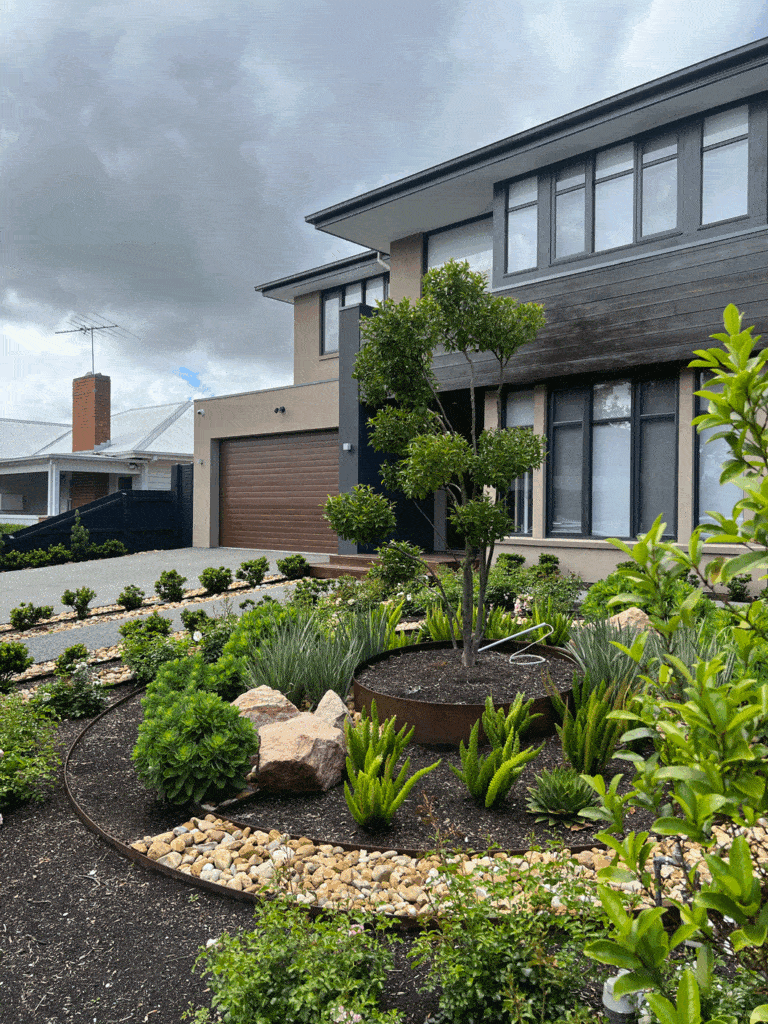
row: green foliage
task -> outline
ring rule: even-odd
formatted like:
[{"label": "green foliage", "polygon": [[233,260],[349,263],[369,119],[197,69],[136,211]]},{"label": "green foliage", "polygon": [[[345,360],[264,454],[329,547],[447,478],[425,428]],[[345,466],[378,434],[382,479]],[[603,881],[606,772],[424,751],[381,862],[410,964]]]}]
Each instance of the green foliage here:
[{"label": "green foliage", "polygon": [[573,615],[557,610],[554,598],[550,596],[543,600],[533,600],[531,607],[530,625],[537,625],[547,624],[554,630],[548,636],[542,635],[541,642],[549,645],[562,646],[566,644],[570,636],[573,620]]},{"label": "green foliage", "polygon": [[23,672],[34,663],[34,658],[29,655],[27,647],[19,641],[10,641],[6,642],[0,641],[0,694],[8,693],[12,687],[12,677]]},{"label": "green foliage", "polygon": [[[208,621],[200,631],[202,635],[199,641],[199,645],[206,663],[215,663],[221,658],[225,648],[237,626],[238,621],[237,616],[229,612],[219,616],[215,616]],[[238,688],[237,693],[241,692]]]},{"label": "green foliage", "polygon": [[152,717],[158,709],[183,693],[196,692],[213,693],[229,701],[228,693],[222,691],[222,687],[226,690],[226,680],[222,680],[215,667],[206,662],[200,652],[163,663],[158,669],[154,679],[148,683],[145,696],[142,700],[145,718]]},{"label": "green foliage", "polygon": [[573,630],[567,646],[568,651],[577,663],[583,676],[596,685],[602,682],[611,683],[626,683],[634,688],[639,685],[640,675],[648,666],[652,658],[660,656],[661,650],[654,633],[639,634],[632,626],[621,626],[604,619],[597,619]]},{"label": "green foliage", "polygon": [[67,648],[55,661],[55,667],[56,675],[60,677],[67,677],[71,675],[77,664],[88,661],[89,655],[88,648],[83,644],[75,644]]},{"label": "green foliage", "polygon": [[355,821],[363,828],[370,831],[379,831],[389,827],[397,811],[417,782],[439,766],[440,761],[421,769],[409,778],[410,758],[406,759],[398,775],[394,776],[397,758],[394,752],[384,759],[381,754],[367,756],[363,769],[356,769],[351,759],[347,757],[347,771],[350,781],[343,784],[346,802]]},{"label": "green foliage", "polygon": [[123,637],[122,654],[123,660],[135,673],[137,683],[144,686],[153,679],[162,664],[182,657],[188,652],[191,642],[189,638],[174,639],[169,635],[172,627],[171,621],[154,612],[144,618],[125,623],[118,628]]},{"label": "green foliage", "polygon": [[237,709],[213,693],[190,689],[157,697],[139,727],[137,744],[132,754],[140,779],[149,788],[156,790],[160,797],[173,803],[181,804],[208,799],[219,801],[237,792],[244,784],[244,778],[250,768],[250,758],[258,749],[258,735],[249,721],[240,716]]},{"label": "green foliage", "polygon": [[143,604],[145,597],[145,592],[136,585],[132,584],[128,584],[123,588],[116,602],[127,610],[134,610],[140,608]]},{"label": "green foliage", "polygon": [[279,572],[289,580],[299,579],[306,576],[310,575],[311,567],[309,563],[303,555],[296,553],[277,560],[276,564]]},{"label": "green foliage", "polygon": [[89,532],[81,523],[79,512],[75,510],[74,521],[70,533],[70,549],[73,561],[81,561],[90,558],[92,546],[90,540]]},{"label": "green foliage", "polygon": [[525,558],[522,554],[511,552],[503,552],[497,555],[495,566],[504,570],[522,568],[525,564]]},{"label": "green foliage", "polygon": [[171,603],[182,601],[184,594],[184,585],[188,580],[175,570],[171,569],[162,572],[154,587],[156,593],[162,601]]},{"label": "green foliage", "polygon": [[383,934],[385,925],[366,917],[354,918],[340,914],[312,919],[306,911],[292,903],[279,900],[262,902],[255,913],[255,930],[232,936],[225,933],[199,955],[197,963],[212,994],[212,1007],[230,1024],[333,1024],[337,1021],[353,1021],[357,1012],[367,1024],[398,1024],[402,1017],[394,1012],[386,1013],[377,1009],[387,973],[393,966],[392,938]]},{"label": "green foliage", "polygon": [[265,598],[252,609],[243,613],[225,644],[216,665],[216,670],[225,681],[234,697],[251,686],[249,665],[258,659],[260,647],[269,637],[273,636],[278,625],[286,619],[296,615],[296,611],[290,607],[286,607],[271,599]]},{"label": "green foliage", "polygon": [[204,587],[206,594],[217,594],[222,593],[227,590],[233,581],[233,577],[232,570],[223,566],[217,567],[209,567],[201,571],[199,578],[200,584]]},{"label": "green foliage", "polygon": [[[4,551],[0,550],[0,571],[10,571],[28,568],[37,568],[53,565],[63,564],[83,559],[74,557],[73,552],[62,544],[54,544],[45,549],[34,549],[28,552],[24,552],[13,550]],[[114,539],[105,540],[101,545],[88,545],[85,549],[81,546],[79,550],[83,558],[94,559],[114,557],[128,554],[128,550],[122,542]]]},{"label": "green foliage", "polygon": [[19,531],[25,528],[24,524],[0,523],[0,535],[5,534],[11,534]]},{"label": "green foliage", "polygon": [[[439,1019],[448,1022],[532,1024],[563,1024],[567,1021],[591,1024],[596,1019],[593,1008],[582,1005],[579,998],[584,982],[581,952],[585,941],[599,933],[600,923],[584,883],[564,869],[562,861],[542,866],[538,874],[494,859],[491,871],[485,872],[481,883],[486,899],[477,899],[478,878],[463,875],[461,862],[446,864],[436,882],[448,884],[452,911],[438,916],[434,927],[418,931],[409,957],[417,964],[428,965],[426,989],[439,994]],[[552,906],[552,891],[565,913],[558,913]],[[508,901],[510,911],[499,913],[495,907]]]},{"label": "green foliage", "polygon": [[62,604],[71,607],[75,610],[78,621],[87,618],[89,603],[96,597],[96,593],[93,589],[86,587],[82,587],[74,591],[67,589],[62,596]]},{"label": "green foliage", "polygon": [[264,555],[259,558],[242,562],[236,572],[235,575],[237,579],[247,582],[251,587],[255,587],[262,583],[265,576],[269,570],[269,561]]},{"label": "green foliage", "polygon": [[527,788],[530,796],[527,802],[527,808],[530,813],[535,814],[537,823],[546,822],[551,825],[560,824],[577,820],[581,811],[598,803],[598,795],[586,781],[572,768],[556,767],[550,770],[545,769],[535,778],[533,787]]},{"label": "green foliage", "polygon": [[425,567],[421,558],[422,550],[417,546],[404,541],[393,541],[388,544],[381,546],[376,549],[378,560],[370,569],[367,574],[369,578],[380,580],[387,595],[402,585],[411,584],[424,575]]},{"label": "green foliage", "polygon": [[101,712],[106,707],[108,700],[105,688],[97,681],[93,681],[87,662],[81,661],[74,666],[67,677],[59,676],[54,681],[46,683],[39,687],[33,701],[47,710],[56,717],[74,719],[93,716]]},{"label": "green foliage", "polygon": [[[460,611],[450,616],[438,605],[433,603],[426,610],[423,632],[424,636],[434,641],[443,642],[461,638],[463,617]],[[483,636],[489,640],[504,639],[516,633],[521,628],[512,615],[500,608],[491,608],[487,613]],[[476,624],[477,608],[473,608],[473,628]]]},{"label": "green foliage", "polygon": [[396,717],[388,718],[380,727],[375,699],[371,705],[370,718],[365,707],[356,726],[351,726],[349,722],[345,722],[345,731],[349,765],[348,772],[350,776],[367,769],[376,757],[381,757],[382,763],[393,755],[396,763],[413,735],[414,729],[408,730],[406,724],[397,733],[395,729]]},{"label": "green foliage", "polygon": [[559,572],[559,567],[560,561],[558,556],[550,553],[543,552],[539,554],[538,565],[538,570],[541,574],[546,576],[555,574]]},{"label": "green foliage", "polygon": [[61,759],[56,748],[56,724],[42,709],[25,701],[19,693],[0,698],[0,806],[1,811],[30,800],[39,801],[44,799],[46,789],[55,779]]},{"label": "green foliage", "polygon": [[387,536],[395,530],[396,522],[392,502],[383,496],[374,492],[372,486],[357,484],[348,492],[335,496],[329,496],[324,509],[324,517],[338,535],[357,544],[365,545]]},{"label": "green foliage", "polygon": [[18,631],[24,631],[32,627],[38,622],[42,620],[51,618],[53,614],[53,606],[36,606],[32,603],[21,602],[19,606],[11,610],[10,615],[10,622],[13,628]]},{"label": "green foliage", "polygon": [[727,581],[726,586],[731,601],[740,602],[746,602],[750,600],[749,589],[751,582],[751,577],[749,573],[737,573]]},{"label": "green foliage", "polygon": [[116,539],[108,539],[101,544],[93,546],[90,548],[89,558],[102,559],[125,556],[129,553],[127,547],[120,541]]},{"label": "green foliage", "polygon": [[508,715],[494,711],[491,697],[487,698],[485,711],[482,716],[483,727],[492,745],[491,752],[487,755],[478,754],[480,721],[476,722],[471,731],[468,748],[461,741],[459,749],[462,769],[451,766],[452,770],[465,785],[475,802],[489,808],[495,807],[501,804],[527,764],[540,753],[542,746],[520,750],[520,732],[525,730],[529,722],[528,708],[532,702],[522,705],[522,694],[518,696]]},{"label": "green foliage", "polygon": [[172,624],[171,620],[163,616],[158,611],[154,611],[148,615],[125,622],[118,627],[118,631],[125,640],[146,640],[157,637],[168,636],[172,630]]},{"label": "green foliage", "polygon": [[191,637],[196,632],[201,631],[209,624],[211,620],[207,612],[203,609],[182,609],[180,616],[183,625]]},{"label": "green foliage", "polygon": [[574,713],[566,706],[563,713],[563,723],[556,727],[561,740],[564,757],[578,773],[590,775],[601,773],[612,758],[626,728],[622,722],[609,718],[612,712],[624,710],[630,695],[628,684],[614,685],[602,682],[593,687],[587,682],[589,693],[587,699],[581,699],[579,677],[574,677],[573,691],[576,708]]}]

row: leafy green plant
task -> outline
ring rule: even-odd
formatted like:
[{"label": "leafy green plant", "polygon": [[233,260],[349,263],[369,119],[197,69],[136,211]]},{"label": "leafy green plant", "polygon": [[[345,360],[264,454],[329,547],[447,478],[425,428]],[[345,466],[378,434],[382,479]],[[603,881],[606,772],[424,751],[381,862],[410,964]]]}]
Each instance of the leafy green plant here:
[{"label": "leafy green plant", "polygon": [[27,647],[19,641],[0,641],[0,694],[8,693],[12,687],[12,679],[14,675],[22,673],[34,663],[34,658],[29,655]]},{"label": "leafy green plant", "polygon": [[[450,617],[439,604],[433,603],[426,611],[423,629],[424,635],[435,641],[448,641],[454,638],[458,639],[461,633],[463,619],[460,612]],[[512,615],[501,608],[489,608],[486,614],[486,623],[483,632],[485,638],[491,640],[504,639],[518,632],[521,628]],[[477,614],[475,609],[472,614]]]},{"label": "leafy green plant", "polygon": [[560,558],[552,553],[541,552],[539,556],[537,570],[539,574],[545,576],[557,574],[559,571]]},{"label": "leafy green plant", "polygon": [[[602,773],[613,756],[626,729],[626,725],[621,721],[609,717],[613,712],[624,710],[632,693],[627,684],[613,685],[603,682],[593,687],[588,681],[580,684],[578,676],[574,676],[573,689],[575,712],[561,701],[562,715],[562,725],[556,726],[562,744],[563,754],[578,773],[590,775]],[[588,690],[588,696],[584,699],[580,691],[583,684]]]},{"label": "leafy green plant", "polygon": [[648,633],[638,640],[637,631],[630,626],[621,626],[606,619],[597,619],[572,630],[567,649],[578,665],[582,675],[597,684],[601,682],[616,683],[626,682],[633,687],[639,685],[640,675],[648,666],[652,658],[660,656],[661,650],[654,633]]},{"label": "leafy green plant", "polygon": [[379,724],[376,702],[372,699],[370,716],[364,707],[358,721],[353,727],[349,722],[345,722],[345,731],[348,757],[355,772],[365,770],[375,757],[381,756],[383,764],[392,754],[397,762],[412,737],[415,730],[404,725],[397,733],[395,730],[396,718],[392,717]]},{"label": "leafy green plant", "polygon": [[207,594],[217,594],[225,592],[232,583],[233,579],[232,570],[224,566],[217,567],[209,567],[201,571],[199,578],[200,584],[204,587]]},{"label": "leafy green plant", "polygon": [[424,576],[424,564],[421,559],[422,552],[419,547],[404,541],[392,541],[388,544],[382,545],[375,550],[379,560],[372,565],[367,574],[369,578],[380,580],[387,594],[391,594],[399,585],[412,583],[418,578]]},{"label": "leafy green plant", "polygon": [[145,640],[132,638],[123,641],[122,661],[133,671],[137,685],[147,685],[154,677],[162,664],[187,656],[192,641],[184,637],[179,638],[156,636]]},{"label": "leafy green plant", "polygon": [[517,569],[525,566],[525,558],[522,554],[511,552],[502,552],[497,555],[495,566],[506,569]]},{"label": "leafy green plant", "polygon": [[441,760],[421,769],[409,778],[410,758],[406,759],[398,775],[393,777],[397,759],[393,753],[385,759],[380,755],[366,757],[364,769],[356,769],[351,759],[347,757],[347,773],[350,781],[344,783],[344,793],[347,804],[354,819],[361,827],[370,831],[379,831],[389,827],[397,811],[417,782],[439,766]]},{"label": "leafy green plant", "polygon": [[106,707],[108,700],[105,688],[97,681],[93,680],[87,664],[81,661],[75,665],[67,677],[57,677],[54,681],[45,683],[38,688],[34,701],[56,717],[74,719],[93,716],[101,712]]},{"label": "leafy green plant", "polygon": [[751,582],[751,575],[748,573],[737,573],[728,580],[726,584],[730,600],[737,602],[747,602],[750,600],[749,589]]},{"label": "leafy green plant", "polygon": [[202,632],[211,621],[211,618],[204,609],[182,609],[180,616],[182,623],[191,637],[197,632]]},{"label": "leafy green plant", "polygon": [[91,558],[103,559],[124,556],[128,554],[128,548],[120,541],[116,539],[107,539],[102,544],[93,546],[91,548],[89,556]]},{"label": "leafy green plant", "polygon": [[33,626],[38,622],[42,620],[51,618],[53,614],[53,606],[35,606],[33,603],[21,602],[21,604],[10,611],[10,623],[15,630],[21,631],[25,631]]},{"label": "leafy green plant", "polygon": [[74,591],[67,589],[62,596],[62,604],[71,607],[75,610],[78,620],[84,620],[87,616],[90,602],[96,597],[96,593],[93,589],[86,587],[82,587]]},{"label": "leafy green plant", "polygon": [[44,799],[46,789],[55,779],[61,759],[56,747],[56,725],[52,718],[39,707],[32,706],[18,693],[0,698],[0,807],[0,811],[30,800],[39,801]]},{"label": "leafy green plant", "polygon": [[182,600],[184,595],[184,585],[188,580],[174,569],[163,571],[154,586],[155,592],[162,601],[170,603],[178,602]]},{"label": "leafy green plant", "polygon": [[168,636],[172,630],[172,624],[171,620],[161,615],[156,610],[148,615],[131,620],[122,624],[118,627],[119,634],[126,640],[146,640],[157,637]]},{"label": "leafy green plant", "polygon": [[118,596],[117,603],[127,610],[134,610],[140,608],[143,604],[145,597],[145,592],[136,585],[132,584],[127,584]]},{"label": "leafy green plant", "polygon": [[249,586],[255,587],[262,583],[265,576],[269,570],[269,561],[264,555],[259,558],[242,562],[236,572],[235,575],[237,579],[247,582]]},{"label": "leafy green plant", "polygon": [[285,606],[271,599],[263,598],[255,607],[242,614],[225,644],[216,665],[218,671],[228,682],[232,698],[252,686],[249,666],[258,660],[261,647],[276,631],[278,624],[297,615],[297,611],[290,606]]},{"label": "leafy green plant", "polygon": [[489,755],[478,754],[480,721],[476,722],[471,731],[468,748],[462,740],[459,749],[462,768],[458,769],[451,765],[451,769],[466,786],[475,802],[489,808],[500,805],[524,769],[540,752],[543,746],[520,750],[520,732],[524,730],[530,720],[528,712],[531,702],[525,704],[515,702],[507,717],[501,711],[501,721],[488,696],[482,719],[483,727],[492,745]]},{"label": "leafy green plant", "polygon": [[76,665],[82,662],[87,662],[89,657],[89,652],[87,647],[83,644],[75,644],[67,648],[55,661],[55,667],[56,675],[60,677],[67,677],[71,675]]},{"label": "leafy green plant", "polygon": [[142,701],[145,717],[151,717],[174,697],[184,693],[200,691],[217,694],[228,702],[227,681],[220,676],[215,666],[206,662],[200,652],[165,662],[158,667],[155,677],[148,684]]},{"label": "leafy green plant", "polygon": [[537,823],[546,822],[551,825],[578,820],[580,812],[587,807],[596,806],[599,801],[598,795],[589,784],[572,768],[556,767],[550,770],[545,769],[535,777],[534,785],[528,788],[529,796],[527,807],[529,813],[535,814]]},{"label": "leafy green plant", "polygon": [[533,600],[531,607],[530,625],[537,625],[547,624],[552,627],[552,633],[542,637],[542,642],[549,645],[562,646],[566,644],[570,636],[573,619],[573,615],[558,610],[552,597],[550,596],[543,600]]},{"label": "leafy green plant", "polygon": [[310,575],[311,567],[309,563],[303,555],[297,553],[285,557],[276,561],[278,571],[289,580],[299,579],[306,576]]},{"label": "leafy green plant", "polygon": [[92,547],[90,540],[89,531],[84,527],[81,521],[79,511],[75,510],[74,521],[70,533],[70,544],[69,546],[73,561],[82,561],[90,558]]},{"label": "leafy green plant", "polygon": [[366,916],[353,918],[340,914],[312,919],[304,909],[282,900],[262,901],[255,914],[255,929],[232,936],[225,933],[201,953],[196,962],[212,994],[212,1008],[231,1024],[333,1024],[337,1021],[354,1021],[356,1013],[368,1024],[399,1024],[400,1013],[380,1011],[378,1006],[387,973],[393,966],[393,938],[384,934],[385,925]]},{"label": "leafy green plant", "polygon": [[215,694],[190,688],[179,693],[171,692],[163,699],[157,699],[139,727],[137,743],[132,754],[140,778],[147,787],[156,790],[160,797],[172,803],[181,804],[208,799],[218,801],[238,791],[244,784],[245,776],[250,768],[250,757],[258,751],[258,735],[250,722],[239,715],[237,708],[227,703]]}]

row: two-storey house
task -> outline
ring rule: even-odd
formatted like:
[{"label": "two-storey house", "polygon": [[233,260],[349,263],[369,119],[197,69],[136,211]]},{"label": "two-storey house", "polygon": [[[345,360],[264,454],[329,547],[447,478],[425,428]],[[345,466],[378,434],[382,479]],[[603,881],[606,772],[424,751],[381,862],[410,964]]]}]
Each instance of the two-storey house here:
[{"label": "two-storey house", "polygon": [[[263,295],[294,304],[295,386],[199,402],[196,420],[195,543],[336,550],[338,542],[323,523],[318,506],[328,493],[377,480],[377,461],[365,443],[364,418],[350,374],[359,342],[359,320],[378,298],[418,298],[423,273],[454,256],[485,272],[493,292],[543,304],[548,326],[509,365],[503,399],[506,425],[528,425],[547,437],[547,466],[517,482],[512,497],[518,531],[500,546],[508,551],[550,550],[591,581],[606,573],[620,557],[604,538],[636,536],[663,512],[669,535],[684,543],[707,510],[731,508],[735,490],[718,485],[721,450],[695,433],[697,375],[686,364],[720,327],[723,307],[733,301],[761,334],[768,332],[768,38],[704,61],[306,217],[318,229],[368,247],[369,252],[258,287]],[[442,389],[460,421],[469,416],[465,359],[437,352],[435,363]],[[446,541],[439,494],[434,500],[435,534],[425,531],[420,516],[401,506],[402,533],[438,550]],[[475,378],[486,391],[485,420],[495,423],[494,366],[478,361]]]}]

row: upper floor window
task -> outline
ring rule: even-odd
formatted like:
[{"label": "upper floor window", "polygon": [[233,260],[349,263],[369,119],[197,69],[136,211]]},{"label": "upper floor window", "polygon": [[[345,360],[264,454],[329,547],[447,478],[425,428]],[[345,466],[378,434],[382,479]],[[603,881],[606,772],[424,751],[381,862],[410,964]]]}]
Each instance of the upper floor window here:
[{"label": "upper floor window", "polygon": [[748,215],[748,108],[746,104],[705,118],[703,126],[702,147],[702,225]]},{"label": "upper floor window", "polygon": [[321,354],[333,354],[339,351],[339,312],[342,307],[360,303],[374,306],[377,301],[382,302],[388,297],[388,274],[383,274],[360,281],[348,284],[324,293],[322,302]]},{"label": "upper floor window", "polygon": [[586,220],[586,172],[583,166],[577,166],[566,169],[558,173],[555,180],[555,257],[560,258],[582,253],[587,249],[585,236]]},{"label": "upper floor window", "polygon": [[491,216],[479,219],[430,234],[427,240],[427,270],[441,266],[451,259],[468,262],[472,271],[485,273],[490,281],[493,263],[493,229]]},{"label": "upper floor window", "polygon": [[507,190],[507,240],[506,271],[512,273],[537,267],[538,190],[538,180],[535,175],[510,184]]},{"label": "upper floor window", "polygon": [[676,135],[665,135],[645,144],[642,148],[641,193],[641,234],[645,237],[666,231],[675,230],[678,222],[678,144]]}]

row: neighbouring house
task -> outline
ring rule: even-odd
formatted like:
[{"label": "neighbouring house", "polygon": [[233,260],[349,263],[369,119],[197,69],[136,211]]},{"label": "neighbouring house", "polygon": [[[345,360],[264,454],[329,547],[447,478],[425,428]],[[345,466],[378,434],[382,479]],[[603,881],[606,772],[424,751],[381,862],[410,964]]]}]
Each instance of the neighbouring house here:
[{"label": "neighbouring house", "polygon": [[[548,326],[508,366],[503,399],[506,425],[529,426],[547,437],[547,466],[518,481],[511,495],[518,531],[499,545],[501,550],[557,553],[563,566],[591,580],[603,575],[622,557],[605,538],[637,536],[663,512],[669,536],[684,544],[707,511],[730,508],[737,493],[718,482],[722,450],[695,433],[697,374],[687,367],[693,350],[710,344],[708,336],[722,327],[722,309],[733,301],[760,335],[768,329],[768,39],[761,39],[310,215],[305,220],[318,229],[369,248],[357,256],[258,286],[261,294],[294,306],[294,386],[196,402],[194,544],[292,547],[320,551],[354,551],[329,532],[318,507],[327,495],[360,483],[377,483],[378,460],[365,443],[365,417],[350,375],[360,342],[359,322],[382,297],[418,299],[423,273],[454,256],[485,272],[492,292],[544,304]],[[468,372],[463,356],[436,352],[435,365],[443,395],[461,423],[469,425]],[[443,507],[434,496],[435,536],[425,534],[419,514],[401,506],[401,533],[437,550],[447,542]],[[495,366],[478,358],[474,377],[486,394],[484,422],[495,424]]]},{"label": "neighbouring house", "polygon": [[171,469],[175,464],[191,464],[193,455],[193,402],[187,401],[112,413],[110,377],[90,373],[73,381],[73,413],[71,425],[27,420],[0,419],[0,520],[29,525],[44,517],[58,515],[120,490],[171,490]]}]

